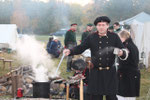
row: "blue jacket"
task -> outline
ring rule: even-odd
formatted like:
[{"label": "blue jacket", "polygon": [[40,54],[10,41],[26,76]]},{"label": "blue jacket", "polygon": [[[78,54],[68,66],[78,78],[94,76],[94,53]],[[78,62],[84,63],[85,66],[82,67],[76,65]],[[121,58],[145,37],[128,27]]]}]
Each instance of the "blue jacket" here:
[{"label": "blue jacket", "polygon": [[51,43],[48,43],[47,48],[48,53],[49,53],[55,56],[59,56],[60,52],[61,45],[60,41],[56,42],[55,41],[51,41]]}]

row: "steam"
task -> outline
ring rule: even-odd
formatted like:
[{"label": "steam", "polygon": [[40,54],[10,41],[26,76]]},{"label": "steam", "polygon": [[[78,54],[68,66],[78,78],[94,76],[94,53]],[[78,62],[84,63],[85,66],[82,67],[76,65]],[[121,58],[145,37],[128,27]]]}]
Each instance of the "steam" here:
[{"label": "steam", "polygon": [[108,53],[112,52],[113,53],[115,47],[106,47],[99,51],[99,53],[100,51],[102,55],[105,55],[108,51]]},{"label": "steam", "polygon": [[48,81],[48,77],[54,77],[56,69],[54,66],[54,62],[52,61],[50,57],[47,53],[44,47],[44,43],[42,43],[36,40],[34,36],[32,36],[24,35],[23,37],[19,39],[16,46],[17,56],[22,63],[26,64],[31,65],[35,74],[35,81],[40,82],[46,82]]}]

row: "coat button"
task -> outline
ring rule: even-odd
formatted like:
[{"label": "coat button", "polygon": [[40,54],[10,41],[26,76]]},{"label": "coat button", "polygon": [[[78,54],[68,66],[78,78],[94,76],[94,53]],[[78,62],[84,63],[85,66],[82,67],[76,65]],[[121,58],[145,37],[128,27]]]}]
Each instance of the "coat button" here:
[{"label": "coat button", "polygon": [[101,47],[98,48],[101,49]]},{"label": "coat button", "polygon": [[100,67],[99,66],[99,70],[102,70],[104,68]]},{"label": "coat button", "polygon": [[107,44],[109,43],[107,42],[106,42]]},{"label": "coat button", "polygon": [[99,58],[99,60],[102,60],[102,58]]},{"label": "coat button", "polygon": [[99,43],[101,44],[103,42],[100,41]]},{"label": "coat button", "polygon": [[108,70],[111,68],[107,67],[105,68]]},{"label": "coat button", "polygon": [[137,78],[137,76],[134,77]]},{"label": "coat button", "polygon": [[99,63],[99,67],[100,66],[103,64]]},{"label": "coat button", "polygon": [[99,54],[101,55],[101,51]]}]

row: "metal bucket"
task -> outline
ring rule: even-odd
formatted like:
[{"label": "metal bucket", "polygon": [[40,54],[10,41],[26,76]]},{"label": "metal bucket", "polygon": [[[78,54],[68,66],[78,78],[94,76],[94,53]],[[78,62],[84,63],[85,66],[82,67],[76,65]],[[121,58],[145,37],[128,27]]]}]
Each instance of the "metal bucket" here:
[{"label": "metal bucket", "polygon": [[50,82],[36,82],[31,84],[33,84],[33,98],[49,98],[50,92]]}]

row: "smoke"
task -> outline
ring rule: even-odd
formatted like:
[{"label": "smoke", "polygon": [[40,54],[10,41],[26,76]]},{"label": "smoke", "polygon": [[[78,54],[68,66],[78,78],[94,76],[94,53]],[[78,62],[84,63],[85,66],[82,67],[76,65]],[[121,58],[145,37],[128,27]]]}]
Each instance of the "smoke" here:
[{"label": "smoke", "polygon": [[44,43],[42,43],[36,40],[34,36],[31,36],[25,35],[17,41],[16,50],[17,54],[17,58],[24,64],[26,64],[31,65],[35,74],[35,81],[40,82],[46,82],[48,81],[48,77],[54,77],[55,75],[56,68],[54,66],[54,62],[52,61],[50,57],[47,53],[44,47]]},{"label": "smoke", "polygon": [[107,53],[113,53],[115,47],[106,47],[99,51],[100,53],[101,51],[101,55],[105,55]]},{"label": "smoke", "polygon": [[[108,46],[110,47],[106,47],[97,51],[95,54],[95,56],[93,56],[93,59],[96,59],[100,57],[100,56],[104,56],[108,53],[112,54],[110,53],[114,54],[113,53],[115,47]],[[101,53],[101,55],[98,54]]]}]

